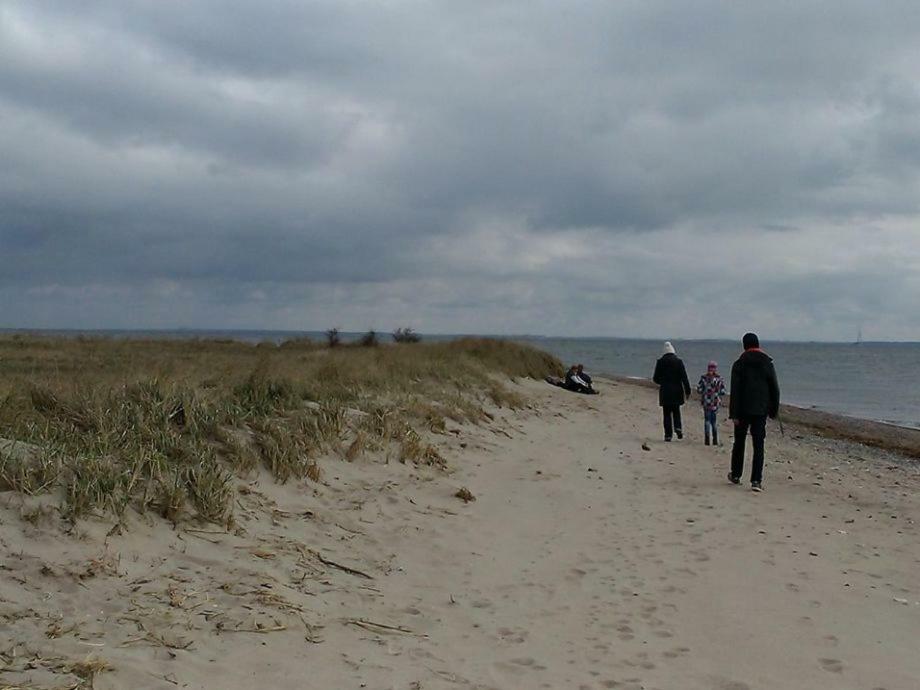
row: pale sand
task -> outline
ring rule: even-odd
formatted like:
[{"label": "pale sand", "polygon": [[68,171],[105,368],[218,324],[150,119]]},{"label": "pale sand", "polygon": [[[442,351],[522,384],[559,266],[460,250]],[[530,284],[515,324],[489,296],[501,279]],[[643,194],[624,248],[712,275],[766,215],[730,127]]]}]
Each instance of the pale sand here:
[{"label": "pale sand", "polygon": [[[111,521],[82,521],[76,538],[61,533],[54,517],[33,525],[18,518],[39,502],[0,494],[0,664],[1,687],[74,687],[67,666],[92,654],[112,665],[94,679],[97,689],[114,688],[538,688],[781,689],[848,688],[920,689],[920,500],[918,467],[873,450],[787,428],[785,439],[771,426],[764,494],[726,483],[728,448],[704,448],[696,405],[685,407],[686,440],[663,444],[653,390],[602,381],[602,396],[579,396],[533,381],[520,388],[535,402],[535,410],[502,413],[488,426],[462,429],[442,442],[454,473],[382,463],[379,459],[325,460],[325,483],[278,486],[264,478],[239,497],[240,535],[174,532],[162,520],[133,517],[128,533],[107,537]],[[466,505],[452,495],[467,485],[477,500]],[[369,575],[372,580],[327,564],[332,561]]]}]

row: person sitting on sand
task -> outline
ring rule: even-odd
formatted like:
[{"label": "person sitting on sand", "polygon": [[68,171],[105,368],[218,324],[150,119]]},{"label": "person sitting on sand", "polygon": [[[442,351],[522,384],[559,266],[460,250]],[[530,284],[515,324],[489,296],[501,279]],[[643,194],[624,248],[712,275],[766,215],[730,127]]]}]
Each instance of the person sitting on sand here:
[{"label": "person sitting on sand", "polygon": [[570,381],[576,374],[577,370],[577,366],[573,364],[565,373],[564,377],[550,376],[545,377],[545,381],[550,384],[565,389],[569,389],[570,385]]},{"label": "person sitting on sand", "polygon": [[593,389],[593,384],[590,376],[585,373],[581,364],[573,364],[567,371],[564,378],[549,376],[545,378],[546,382],[558,387],[575,392],[587,394],[597,394],[597,391]]},{"label": "person sitting on sand", "polygon": [[584,366],[580,363],[576,365],[576,373],[579,379],[580,379],[584,382],[586,386],[594,392],[592,379],[584,370]]},{"label": "person sitting on sand", "polygon": [[707,372],[700,377],[697,387],[704,415],[704,445],[710,445],[710,432],[711,430],[712,445],[719,446],[718,434],[717,415],[721,405],[722,398],[726,393],[724,379],[718,374],[718,364],[714,361],[710,361],[707,368]]},{"label": "person sitting on sand", "polygon": [[588,394],[595,394],[590,377],[585,378],[582,365],[578,364],[573,364],[566,374],[565,378],[564,387],[569,390],[576,392]]},{"label": "person sitting on sand", "polygon": [[734,484],[739,484],[742,476],[747,432],[751,433],[753,449],[751,480],[752,491],[762,491],[762,480],[767,416],[775,420],[779,411],[780,392],[773,361],[760,347],[758,336],[752,332],[743,336],[743,352],[733,365],[731,373],[731,390],[729,414],[735,426],[734,440],[731,457],[731,469],[727,478]]},{"label": "person sitting on sand", "polygon": [[665,442],[671,442],[673,433],[676,433],[678,440],[683,438],[681,414],[680,407],[691,394],[691,390],[684,363],[676,355],[675,350],[670,342],[665,342],[663,348],[663,354],[657,361],[652,380],[659,385],[659,404],[663,410],[664,438]]}]

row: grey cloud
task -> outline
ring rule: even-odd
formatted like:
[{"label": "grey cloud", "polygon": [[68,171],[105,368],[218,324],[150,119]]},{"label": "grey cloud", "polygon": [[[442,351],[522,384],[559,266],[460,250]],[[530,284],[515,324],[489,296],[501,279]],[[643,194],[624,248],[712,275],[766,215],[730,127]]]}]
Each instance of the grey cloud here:
[{"label": "grey cloud", "polygon": [[[168,324],[180,302],[183,323],[284,326],[286,319],[324,321],[337,314],[359,329],[375,315],[415,316],[441,330],[465,329],[637,334],[722,332],[743,315],[738,299],[761,304],[770,321],[833,338],[854,319],[874,318],[900,334],[918,326],[903,313],[919,289],[910,272],[869,260],[857,242],[840,253],[838,272],[805,271],[785,254],[788,244],[821,258],[832,226],[852,241],[867,226],[916,257],[918,241],[909,229],[919,213],[920,95],[915,85],[920,15],[914,3],[821,2],[798,5],[647,1],[396,3],[93,0],[85,3],[7,1],[0,8],[0,207],[1,289],[25,305],[6,317],[27,326],[32,313],[51,321],[78,313],[88,326],[121,319],[120,300],[131,300],[152,322]],[[699,243],[730,246],[709,261]],[[75,309],[72,304],[90,293],[98,306]],[[711,327],[698,315],[703,309],[720,314]]]}]

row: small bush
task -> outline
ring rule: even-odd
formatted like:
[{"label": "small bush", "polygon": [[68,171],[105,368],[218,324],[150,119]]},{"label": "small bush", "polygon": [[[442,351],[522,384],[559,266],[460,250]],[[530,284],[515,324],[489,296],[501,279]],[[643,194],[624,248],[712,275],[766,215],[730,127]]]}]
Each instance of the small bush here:
[{"label": "small bush", "polygon": [[186,471],[186,482],[188,494],[200,517],[210,522],[219,523],[225,522],[232,504],[233,488],[232,479],[229,473],[220,466],[213,456],[203,460]]},{"label": "small bush", "polygon": [[411,328],[398,328],[392,333],[392,337],[395,342],[406,344],[417,343],[421,341],[421,336],[412,330]]},{"label": "small bush", "polygon": [[333,348],[339,346],[341,342],[338,328],[333,328],[326,331],[325,334],[327,342],[328,347]]},{"label": "small bush", "polygon": [[[111,458],[89,456],[75,459],[68,462],[65,477],[65,497],[64,516],[72,520],[96,510],[111,508],[115,509],[123,504],[129,478],[125,467]],[[119,515],[121,510],[115,510]]]},{"label": "small bush", "polygon": [[405,434],[400,445],[400,461],[404,463],[407,462],[430,465],[445,465],[444,459],[433,445],[424,442],[420,436],[415,430],[410,428]]},{"label": "small bush", "polygon": [[374,330],[370,330],[362,335],[358,342],[359,345],[363,347],[376,347],[379,343],[378,336]]},{"label": "small bush", "polygon": [[157,480],[153,502],[162,517],[174,523],[178,521],[188,497],[185,484],[180,472],[176,468],[171,475],[162,477]]}]

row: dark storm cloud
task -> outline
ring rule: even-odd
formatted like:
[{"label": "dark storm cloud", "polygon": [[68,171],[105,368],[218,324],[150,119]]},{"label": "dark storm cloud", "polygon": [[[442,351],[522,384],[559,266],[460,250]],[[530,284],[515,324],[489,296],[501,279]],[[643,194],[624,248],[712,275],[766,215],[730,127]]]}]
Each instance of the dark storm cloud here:
[{"label": "dark storm cloud", "polygon": [[[739,298],[758,301],[766,323],[786,336],[843,337],[856,321],[873,323],[897,337],[920,337],[903,310],[917,292],[920,137],[920,11],[914,2],[818,2],[801,5],[706,2],[335,2],[195,0],[6,1],[0,7],[0,243],[8,325],[184,325],[325,326],[324,318],[363,328],[368,320],[408,318],[429,329],[713,335],[735,331]],[[897,263],[867,258],[866,247],[898,245]],[[705,305],[718,315],[709,323],[692,315]],[[837,266],[821,268],[830,242]]]}]

